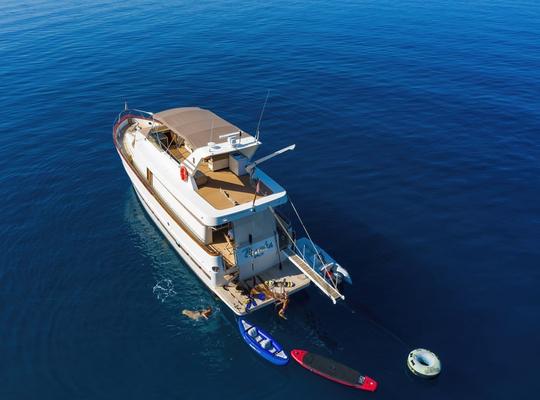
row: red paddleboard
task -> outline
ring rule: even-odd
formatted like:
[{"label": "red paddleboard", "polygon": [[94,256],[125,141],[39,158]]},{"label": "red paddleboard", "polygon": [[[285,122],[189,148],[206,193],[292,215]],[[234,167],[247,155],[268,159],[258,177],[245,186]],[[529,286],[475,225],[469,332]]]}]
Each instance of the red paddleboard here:
[{"label": "red paddleboard", "polygon": [[291,356],[301,365],[312,372],[338,383],[358,389],[366,390],[372,392],[376,390],[378,383],[371,378],[362,375],[358,372],[344,365],[327,358],[304,350],[295,349],[291,351]]}]

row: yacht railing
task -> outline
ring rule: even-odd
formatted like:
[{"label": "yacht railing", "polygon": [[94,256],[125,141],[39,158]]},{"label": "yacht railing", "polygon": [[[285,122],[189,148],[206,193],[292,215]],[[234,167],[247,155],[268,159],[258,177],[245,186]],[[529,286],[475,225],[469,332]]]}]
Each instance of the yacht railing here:
[{"label": "yacht railing", "polygon": [[151,120],[153,121],[154,117],[153,118],[154,114],[150,112],[136,109],[123,109],[118,115],[113,124],[115,128],[122,122],[127,119],[130,118],[140,118],[144,119]]},{"label": "yacht railing", "polygon": [[[118,127],[125,121],[132,118],[136,118],[148,120],[154,122],[154,113],[146,111],[137,109],[125,109],[119,113],[114,122],[113,129],[114,134],[118,136],[119,132],[117,132]],[[162,150],[167,153],[168,156],[179,164],[183,160],[179,159],[170,152],[169,153],[170,143],[168,146],[164,146],[162,142],[156,136],[154,143]],[[150,135],[157,132],[154,129],[154,123],[152,123],[149,134]]]},{"label": "yacht railing", "polygon": [[[289,202],[304,230],[307,236],[307,241],[309,245],[307,247],[305,242],[302,243],[302,248],[299,247],[299,241],[292,237],[284,225],[284,221],[281,220],[281,215],[278,214],[274,208],[270,207],[270,209],[279,224],[289,239],[291,244],[291,250],[297,255],[313,270],[324,279],[324,268],[329,265],[324,258],[324,256],[319,250],[311,238],[311,237],[292,202],[289,197]],[[332,278],[330,278],[332,286],[337,289],[337,281]]]},{"label": "yacht railing", "polygon": [[145,119],[150,121],[154,121],[153,113],[141,110],[133,109],[128,109],[126,108],[118,114],[114,122],[113,127],[113,135],[115,140],[119,139],[119,134],[118,129],[122,123],[131,118],[136,118]]}]

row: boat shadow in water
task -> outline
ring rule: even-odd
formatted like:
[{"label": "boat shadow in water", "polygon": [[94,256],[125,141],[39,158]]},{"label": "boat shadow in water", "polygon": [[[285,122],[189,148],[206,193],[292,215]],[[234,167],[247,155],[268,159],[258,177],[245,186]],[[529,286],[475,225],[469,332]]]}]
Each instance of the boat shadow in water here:
[{"label": "boat shadow in water", "polygon": [[[198,354],[195,361],[191,368],[204,370],[206,379],[211,380],[231,372],[231,368],[240,375],[252,374],[253,368],[264,368],[264,373],[246,382],[243,387],[246,393],[257,392],[261,398],[269,397],[277,390],[283,390],[287,387],[288,375],[287,369],[273,368],[246,348],[237,328],[237,316],[217,298],[213,296],[177,254],[147,214],[133,190],[126,195],[125,210],[125,219],[136,251],[140,251],[148,260],[153,272],[154,279],[148,283],[149,290],[153,290],[157,302],[163,311],[164,329],[169,330],[174,340],[181,349],[177,351],[180,358],[184,354]],[[281,320],[271,306],[247,316],[251,319],[261,321],[265,328],[269,329],[267,322],[274,320],[284,330],[288,321]],[[195,321],[182,315],[182,309],[201,309],[212,306],[213,311],[209,319]],[[221,395],[226,397],[237,396],[237,389],[232,386],[221,389]],[[272,386],[264,385],[268,378],[275,383]],[[308,300],[302,292],[294,297]],[[148,268],[148,265],[142,264],[140,268]],[[293,348],[287,345],[286,349]]]},{"label": "boat shadow in water", "polygon": [[[148,283],[148,287],[153,293],[157,301],[161,302],[165,308],[172,313],[172,318],[176,325],[182,326],[189,325],[206,332],[219,329],[212,321],[219,318],[222,309],[221,304],[205,287],[175,251],[147,214],[132,188],[127,195],[125,206],[125,218],[135,250],[140,252],[148,261],[152,269],[154,280]],[[210,306],[213,310],[213,315],[207,322],[191,320],[182,316],[182,309],[196,310],[206,308]],[[140,267],[145,268],[146,264]]]}]

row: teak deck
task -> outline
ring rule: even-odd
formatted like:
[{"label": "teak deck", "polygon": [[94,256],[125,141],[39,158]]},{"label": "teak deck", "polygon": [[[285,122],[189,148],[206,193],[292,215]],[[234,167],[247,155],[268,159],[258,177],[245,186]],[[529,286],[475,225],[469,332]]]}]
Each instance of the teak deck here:
[{"label": "teak deck", "polygon": [[[255,189],[251,183],[248,175],[239,177],[229,170],[211,171],[204,171],[201,167],[200,170],[207,176],[208,181],[198,189],[199,195],[216,209],[226,209],[241,204],[252,202],[255,197]],[[257,196],[263,197],[258,194]]]},{"label": "teak deck", "polygon": [[[202,198],[215,208],[220,210],[230,208],[236,205],[248,203],[254,201],[256,188],[252,183],[249,175],[238,176],[228,169],[213,171],[209,168],[207,163],[204,162],[199,166],[198,171],[207,177],[206,183],[199,185],[197,192]],[[183,146],[172,147],[168,150],[177,160],[183,160],[190,156],[189,151]],[[260,193],[256,197],[262,197],[270,191],[265,185],[260,184]]]},{"label": "teak deck", "polygon": [[[309,286],[310,280],[299,270],[289,262],[284,259],[281,270],[276,266],[264,271],[256,276],[256,286],[270,280],[281,281],[285,280],[294,283],[294,287],[285,288],[281,287],[273,289],[279,293],[284,292],[288,295],[290,295]],[[235,284],[231,283],[225,286],[220,286],[215,288],[216,294],[230,307],[234,309],[240,314],[245,314],[246,306],[249,300],[248,296],[239,291]],[[250,308],[250,312],[271,304],[275,302],[275,299],[266,297],[265,300],[255,299],[256,305]],[[250,278],[240,283],[248,292],[253,286],[253,279]]]}]

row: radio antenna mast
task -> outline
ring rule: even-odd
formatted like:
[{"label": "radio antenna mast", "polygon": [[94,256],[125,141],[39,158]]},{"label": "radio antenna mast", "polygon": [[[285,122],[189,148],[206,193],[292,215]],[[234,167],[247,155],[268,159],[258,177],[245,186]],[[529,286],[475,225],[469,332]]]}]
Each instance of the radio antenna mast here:
[{"label": "radio antenna mast", "polygon": [[260,131],[260,126],[261,122],[265,109],[269,96],[270,91],[268,88],[266,98],[262,108],[258,123],[256,131],[256,141],[260,140],[259,139]]}]

